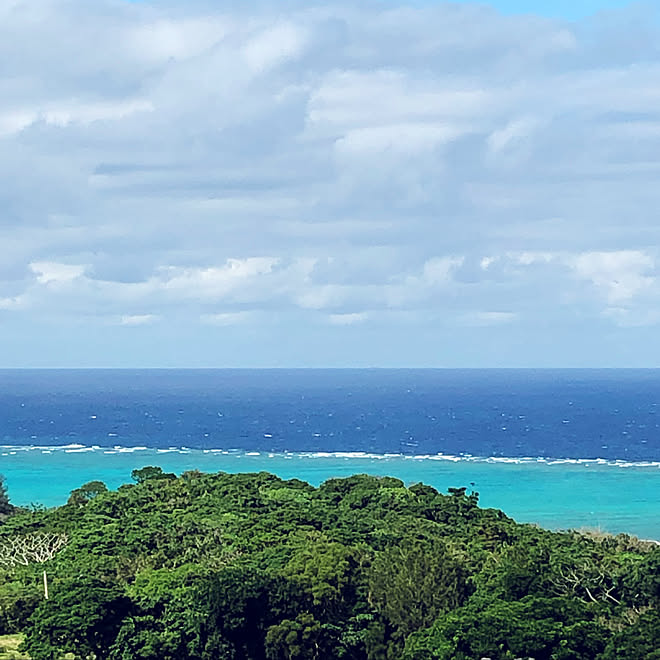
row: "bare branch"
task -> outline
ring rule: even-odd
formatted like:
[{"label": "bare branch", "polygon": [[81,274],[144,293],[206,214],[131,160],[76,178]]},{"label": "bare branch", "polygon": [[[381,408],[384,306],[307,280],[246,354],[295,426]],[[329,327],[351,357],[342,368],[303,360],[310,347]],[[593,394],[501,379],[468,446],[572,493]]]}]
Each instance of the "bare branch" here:
[{"label": "bare branch", "polygon": [[0,542],[0,565],[11,568],[21,565],[26,566],[32,563],[41,564],[53,558],[68,542],[67,534],[43,533],[23,536],[16,536]]}]

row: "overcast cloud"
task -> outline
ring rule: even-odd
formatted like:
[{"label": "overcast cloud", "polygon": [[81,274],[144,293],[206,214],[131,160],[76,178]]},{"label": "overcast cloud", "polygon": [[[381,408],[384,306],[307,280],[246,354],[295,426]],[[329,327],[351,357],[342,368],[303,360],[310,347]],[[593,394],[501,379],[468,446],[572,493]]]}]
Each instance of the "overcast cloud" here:
[{"label": "overcast cloud", "polygon": [[537,16],[504,16],[486,5],[338,2],[130,4],[116,0],[0,0],[0,316],[1,366],[350,366],[659,366],[660,295],[658,231],[660,200],[660,25],[657,12],[637,8],[606,12],[575,22]]}]

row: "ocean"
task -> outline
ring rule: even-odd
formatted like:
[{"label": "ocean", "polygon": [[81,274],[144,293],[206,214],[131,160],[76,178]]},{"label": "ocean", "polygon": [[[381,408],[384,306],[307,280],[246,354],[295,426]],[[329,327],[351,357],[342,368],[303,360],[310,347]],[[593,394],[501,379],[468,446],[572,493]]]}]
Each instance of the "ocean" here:
[{"label": "ocean", "polygon": [[0,370],[0,474],[4,474],[12,502],[53,506],[65,502],[70,491],[88,480],[101,479],[111,488],[129,481],[132,469],[157,464],[167,471],[270,471],[285,478],[296,477],[318,484],[328,478],[356,473],[389,474],[409,483],[424,481],[443,491],[460,485],[479,492],[481,505],[500,508],[518,520],[557,529],[590,528],[660,539],[660,370],[279,370]]}]

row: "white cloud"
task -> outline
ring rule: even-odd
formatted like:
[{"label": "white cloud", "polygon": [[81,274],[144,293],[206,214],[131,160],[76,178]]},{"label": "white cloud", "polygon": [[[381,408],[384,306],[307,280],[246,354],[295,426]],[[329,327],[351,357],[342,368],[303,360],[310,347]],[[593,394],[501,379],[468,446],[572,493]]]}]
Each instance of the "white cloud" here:
[{"label": "white cloud", "polygon": [[527,251],[508,256],[512,257],[522,266],[529,266],[535,264],[547,264],[553,261],[561,258],[561,254],[555,254],[547,252],[534,252]]},{"label": "white cloud", "polygon": [[221,300],[233,292],[238,291],[258,278],[270,274],[279,261],[277,258],[263,257],[251,257],[244,259],[229,259],[225,265],[220,267],[198,268],[185,268],[175,267],[163,268],[159,274],[159,279],[154,281],[154,285],[184,298]]},{"label": "white cloud", "polygon": [[257,327],[262,314],[276,313],[282,328],[294,328],[303,337],[344,324],[386,333],[404,316],[428,345],[438,319],[476,331],[483,326],[504,343],[526,324],[550,328],[579,319],[586,333],[651,326],[659,307],[657,211],[660,205],[659,55],[654,45],[660,33],[651,13],[638,40],[625,12],[605,30],[598,22],[569,23],[532,16],[507,16],[475,3],[433,5],[295,2],[278,5],[119,3],[109,0],[35,0],[0,4],[0,99],[0,247],[0,307],[3,317],[33,327],[37,321],[108,318],[125,325],[153,324],[153,333],[174,318],[183,327],[238,324]]},{"label": "white cloud", "polygon": [[470,326],[492,326],[511,323],[517,319],[517,315],[511,312],[493,311],[482,311],[478,312],[472,312],[467,314],[461,319],[464,324]]},{"label": "white cloud", "polygon": [[35,121],[36,115],[35,113],[28,110],[17,110],[15,109],[4,112],[0,114],[0,137],[5,137],[19,132]]},{"label": "white cloud", "polygon": [[430,285],[441,285],[450,282],[453,273],[464,261],[463,257],[450,256],[452,257],[435,257],[426,261],[423,267],[423,280]]},{"label": "white cloud", "polygon": [[632,250],[608,252],[592,252],[580,254],[568,261],[579,277],[590,281],[603,292],[609,303],[613,305],[627,301],[654,284],[656,278],[650,274],[654,269],[654,260],[644,252]]},{"label": "white cloud", "polygon": [[642,308],[608,307],[603,312],[603,316],[611,320],[617,325],[623,328],[641,328],[660,324],[660,310],[654,309]]},{"label": "white cloud", "polygon": [[0,114],[0,138],[21,132],[33,124],[40,122],[57,127],[65,127],[73,122],[87,125],[93,122],[106,120],[115,121],[125,118],[136,113],[153,111],[154,107],[150,101],[135,99],[129,99],[118,102],[104,102],[88,103],[74,100],[56,101],[42,107],[27,107],[10,110]]},{"label": "white cloud", "polygon": [[393,125],[414,125],[413,121],[422,125],[452,121],[462,123],[482,116],[484,107],[496,103],[496,97],[493,93],[470,83],[454,79],[439,80],[424,74],[420,77],[389,69],[380,69],[375,71],[332,71],[324,79],[318,89],[311,93],[308,110],[308,130],[313,131],[345,130],[351,128]]},{"label": "white cloud", "polygon": [[122,316],[120,320],[120,324],[124,326],[137,326],[148,325],[153,323],[159,320],[159,316],[152,314],[143,314],[139,315],[126,315]]},{"label": "white cloud", "polygon": [[85,271],[85,266],[51,262],[35,262],[28,265],[36,275],[37,281],[41,284],[53,284],[68,283],[82,276]]},{"label": "white cloud", "polygon": [[20,297],[16,297],[12,298],[6,297],[8,298],[0,298],[0,310],[9,310],[18,309],[21,307],[22,301]]},{"label": "white cloud", "polygon": [[250,39],[243,48],[243,53],[249,68],[255,72],[262,73],[300,54],[306,42],[306,36],[302,28],[290,22],[283,22],[262,31]]},{"label": "white cloud", "polygon": [[362,312],[358,313],[332,314],[327,317],[329,321],[332,325],[343,326],[347,326],[364,323],[369,317],[366,312]]},{"label": "white cloud", "polygon": [[162,18],[128,27],[123,42],[125,47],[136,57],[154,64],[167,63],[170,59],[181,60],[199,56],[223,39],[236,28],[230,20],[215,16],[188,18]]},{"label": "white cloud", "polygon": [[224,327],[243,324],[255,319],[255,314],[251,312],[244,312],[230,312],[210,314],[205,314],[201,316],[202,323],[203,322],[210,325]]},{"label": "white cloud", "polygon": [[414,124],[396,124],[374,127],[360,128],[350,131],[336,143],[336,149],[341,158],[350,160],[357,156],[386,154],[390,157],[401,154],[415,154],[420,151],[434,150],[438,145],[443,144],[459,136],[462,132],[454,127],[441,124],[428,124],[416,123]]},{"label": "white cloud", "polygon": [[108,102],[98,103],[64,103],[42,110],[33,121],[43,119],[46,123],[61,127],[64,127],[73,122],[79,122],[83,124],[89,124],[95,121],[106,120],[119,120],[139,112],[149,112],[154,110],[153,104],[149,101],[139,99],[122,101],[117,103]]}]

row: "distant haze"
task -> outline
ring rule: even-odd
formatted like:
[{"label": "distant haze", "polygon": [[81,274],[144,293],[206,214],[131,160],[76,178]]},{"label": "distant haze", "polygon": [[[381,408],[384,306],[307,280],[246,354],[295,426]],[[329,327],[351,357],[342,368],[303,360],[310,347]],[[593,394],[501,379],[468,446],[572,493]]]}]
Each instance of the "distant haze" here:
[{"label": "distant haze", "polygon": [[0,367],[184,366],[660,366],[660,249],[660,24],[658,6],[620,2],[372,2],[129,2],[115,0],[0,0]]}]

